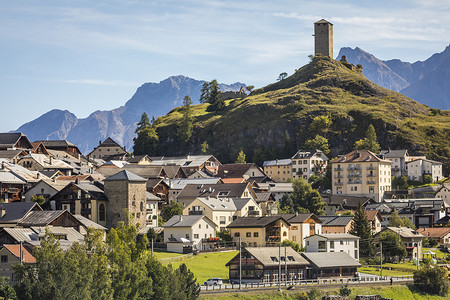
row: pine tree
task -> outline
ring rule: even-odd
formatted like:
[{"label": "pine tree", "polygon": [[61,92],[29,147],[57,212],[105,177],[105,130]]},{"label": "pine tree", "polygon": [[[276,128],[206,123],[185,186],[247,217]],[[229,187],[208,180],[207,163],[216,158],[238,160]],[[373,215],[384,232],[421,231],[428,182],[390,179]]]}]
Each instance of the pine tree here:
[{"label": "pine tree", "polygon": [[207,109],[207,111],[216,113],[222,111],[225,107],[225,102],[220,95],[219,88],[217,81],[217,80],[213,79],[209,84],[209,98],[207,102],[210,104]]},{"label": "pine tree", "polygon": [[367,129],[365,138],[360,140],[355,143],[355,150],[368,150],[374,153],[379,153],[381,148],[377,141],[377,137],[375,129],[373,125],[371,124]]},{"label": "pine tree", "polygon": [[367,217],[367,216],[361,202],[360,202],[354,216],[352,225],[350,233],[359,237],[360,237],[360,246],[359,244],[360,255],[366,257],[373,255],[374,250],[373,241],[373,237],[371,228],[371,224]]},{"label": "pine tree", "polygon": [[210,83],[208,82],[204,82],[201,91],[201,95],[199,101],[201,103],[209,103],[210,97]]},{"label": "pine tree", "polygon": [[135,133],[137,133],[142,130],[150,126],[151,125],[148,117],[146,113],[144,112],[141,117],[141,120],[137,123],[137,127],[136,128]]},{"label": "pine tree", "polygon": [[190,97],[186,95],[183,100],[184,107],[182,112],[183,114],[182,120],[180,126],[178,130],[179,137],[185,142],[188,142],[192,135],[193,125],[192,108],[191,110],[192,101]]}]

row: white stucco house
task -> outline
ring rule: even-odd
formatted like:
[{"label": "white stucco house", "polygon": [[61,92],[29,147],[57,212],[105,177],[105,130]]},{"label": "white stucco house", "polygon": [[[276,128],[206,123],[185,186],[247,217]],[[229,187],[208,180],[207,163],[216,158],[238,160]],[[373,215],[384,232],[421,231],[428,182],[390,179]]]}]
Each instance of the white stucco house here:
[{"label": "white stucco house", "polygon": [[359,261],[359,237],[346,233],[338,233],[336,234],[318,234],[310,236],[305,238],[306,244],[305,252],[345,252],[353,258]]}]

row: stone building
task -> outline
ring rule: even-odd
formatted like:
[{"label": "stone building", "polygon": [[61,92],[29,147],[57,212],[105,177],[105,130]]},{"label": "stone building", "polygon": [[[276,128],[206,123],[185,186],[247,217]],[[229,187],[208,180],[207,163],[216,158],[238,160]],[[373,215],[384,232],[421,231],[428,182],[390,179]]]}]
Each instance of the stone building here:
[{"label": "stone building", "polygon": [[315,56],[325,56],[333,58],[333,24],[323,19],[314,23],[315,49]]},{"label": "stone building", "polygon": [[120,172],[105,179],[104,184],[104,190],[108,200],[107,204],[106,223],[106,227],[111,228],[116,227],[119,221],[127,221],[127,211],[133,218],[132,222],[135,224],[145,225],[146,221],[146,179],[132,173],[126,170]]}]

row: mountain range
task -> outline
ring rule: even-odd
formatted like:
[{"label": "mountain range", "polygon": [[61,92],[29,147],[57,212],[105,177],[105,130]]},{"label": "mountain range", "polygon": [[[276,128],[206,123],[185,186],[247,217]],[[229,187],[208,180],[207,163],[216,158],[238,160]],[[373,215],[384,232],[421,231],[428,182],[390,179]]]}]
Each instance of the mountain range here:
[{"label": "mountain range", "polygon": [[[115,109],[107,111],[95,111],[86,118],[79,119],[72,113],[66,110],[51,110],[38,118],[19,127],[16,131],[25,133],[31,141],[40,140],[65,139],[77,145],[84,155],[89,153],[100,141],[110,137],[128,149],[132,148],[135,135],[135,126],[144,111],[151,118],[166,115],[172,108],[182,105],[182,100],[187,94],[191,97],[194,104],[199,103],[200,91],[204,82],[180,75],[170,77],[158,83],[144,83],[124,105]],[[221,91],[237,91],[246,84],[237,82],[230,85],[224,84],[219,85]]]},{"label": "mountain range", "polygon": [[448,110],[450,107],[450,44],[443,52],[434,54],[429,58],[424,61],[419,61],[412,63],[402,61],[398,59],[385,60],[381,60],[357,47],[353,49],[346,47],[341,49],[337,57],[338,61],[344,54],[348,62],[355,65],[360,64],[363,66],[363,73],[368,79],[381,86],[398,92],[430,107]]}]

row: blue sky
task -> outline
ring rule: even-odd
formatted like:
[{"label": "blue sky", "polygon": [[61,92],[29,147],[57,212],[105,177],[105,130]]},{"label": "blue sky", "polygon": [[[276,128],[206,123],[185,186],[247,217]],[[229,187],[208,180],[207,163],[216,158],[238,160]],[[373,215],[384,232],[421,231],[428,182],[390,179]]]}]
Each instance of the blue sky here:
[{"label": "blue sky", "polygon": [[359,47],[381,59],[397,58],[412,62],[426,59],[434,53],[443,51],[450,42],[450,0],[366,1],[362,0],[346,1],[331,0],[319,1],[284,0],[276,1],[192,1],[86,0],[70,1],[2,0],[0,8],[0,97],[2,112],[0,131],[12,130],[54,108],[69,110],[81,118],[96,110],[108,110],[123,105],[143,82],[158,82],[172,75],[184,75],[201,80],[217,80],[224,83],[242,82],[260,87],[275,81],[280,72],[291,73],[308,62],[308,55],[313,53],[313,22],[325,18],[334,24],[334,51],[336,56],[341,47]]}]

